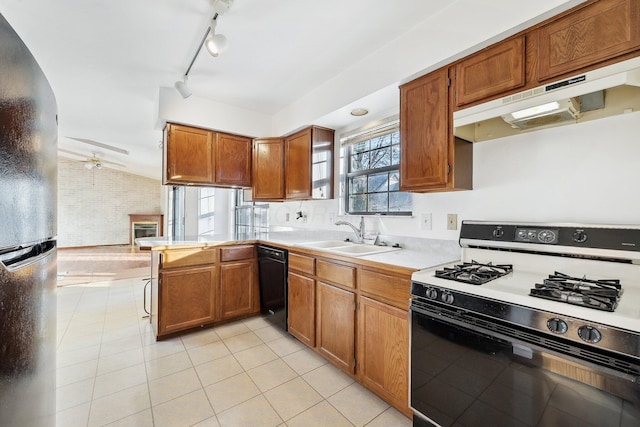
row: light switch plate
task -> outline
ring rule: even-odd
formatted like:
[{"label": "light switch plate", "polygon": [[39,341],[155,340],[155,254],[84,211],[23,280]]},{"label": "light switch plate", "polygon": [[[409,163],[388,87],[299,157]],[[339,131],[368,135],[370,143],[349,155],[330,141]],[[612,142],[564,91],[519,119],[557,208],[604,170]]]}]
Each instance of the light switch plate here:
[{"label": "light switch plate", "polygon": [[447,230],[457,230],[457,214],[447,214]]}]

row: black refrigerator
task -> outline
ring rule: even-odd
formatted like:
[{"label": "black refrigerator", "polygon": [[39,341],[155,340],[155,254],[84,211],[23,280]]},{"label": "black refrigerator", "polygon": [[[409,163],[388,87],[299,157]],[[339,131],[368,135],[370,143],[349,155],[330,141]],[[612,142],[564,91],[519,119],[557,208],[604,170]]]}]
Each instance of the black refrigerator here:
[{"label": "black refrigerator", "polygon": [[55,98],[49,83],[31,53],[0,13],[0,427],[55,427],[56,278],[57,121],[57,110]]}]

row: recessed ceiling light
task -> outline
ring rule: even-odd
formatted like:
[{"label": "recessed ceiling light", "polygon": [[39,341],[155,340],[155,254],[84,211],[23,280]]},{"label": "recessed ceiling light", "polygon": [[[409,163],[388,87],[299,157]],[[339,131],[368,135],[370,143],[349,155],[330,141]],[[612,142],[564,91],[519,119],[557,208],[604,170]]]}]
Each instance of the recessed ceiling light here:
[{"label": "recessed ceiling light", "polygon": [[363,116],[367,114],[368,114],[368,110],[363,108],[356,108],[351,111],[350,114],[354,116]]}]

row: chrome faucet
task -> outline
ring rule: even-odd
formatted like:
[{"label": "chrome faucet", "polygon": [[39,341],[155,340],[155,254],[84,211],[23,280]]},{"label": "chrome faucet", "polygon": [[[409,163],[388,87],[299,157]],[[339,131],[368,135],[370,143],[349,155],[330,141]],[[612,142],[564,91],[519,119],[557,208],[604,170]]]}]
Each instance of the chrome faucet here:
[{"label": "chrome faucet", "polygon": [[352,228],[356,236],[355,242],[358,243],[364,243],[364,239],[365,227],[364,217],[362,216],[360,220],[360,224],[359,228],[355,227],[352,223],[345,221],[339,221],[335,222],[335,225],[346,225]]}]

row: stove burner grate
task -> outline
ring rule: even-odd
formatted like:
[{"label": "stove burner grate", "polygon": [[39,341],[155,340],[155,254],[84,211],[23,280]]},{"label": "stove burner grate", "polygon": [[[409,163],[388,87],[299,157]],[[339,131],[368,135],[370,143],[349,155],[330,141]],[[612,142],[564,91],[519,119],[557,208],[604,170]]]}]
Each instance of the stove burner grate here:
[{"label": "stove burner grate", "polygon": [[435,277],[476,285],[481,285],[499,277],[501,277],[511,272],[513,269],[512,265],[506,264],[495,265],[491,263],[483,264],[473,260],[470,262],[465,262],[461,264],[454,265],[453,267],[446,267],[442,270],[436,270]]},{"label": "stove burner grate", "polygon": [[537,284],[530,291],[531,296],[578,305],[601,310],[613,312],[616,308],[623,291],[619,281],[615,279],[610,279],[592,280],[585,277],[581,278],[572,277],[562,273],[556,272],[545,279],[542,284]]}]

